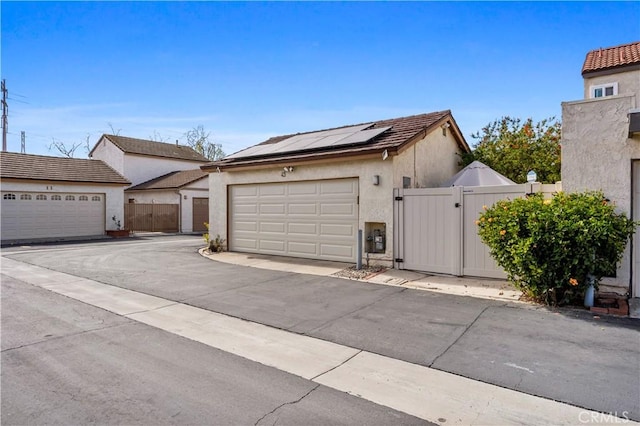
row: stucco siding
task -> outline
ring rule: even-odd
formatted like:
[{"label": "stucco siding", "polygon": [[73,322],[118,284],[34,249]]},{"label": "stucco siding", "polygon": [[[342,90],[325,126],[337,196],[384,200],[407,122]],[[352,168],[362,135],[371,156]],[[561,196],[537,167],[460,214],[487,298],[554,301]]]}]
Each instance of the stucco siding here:
[{"label": "stucco siding", "polygon": [[181,232],[185,233],[189,233],[193,232],[193,198],[205,198],[209,197],[209,193],[208,188],[202,188],[202,182],[208,186],[208,179],[204,179],[198,182],[198,185],[190,186],[181,190],[180,194],[182,198],[181,209]]},{"label": "stucco siding", "polygon": [[132,186],[139,184],[174,171],[196,169],[206,163],[192,161],[180,160],[156,157],[150,157],[126,154],[124,160],[124,176],[131,181]]},{"label": "stucco siding", "polygon": [[[364,222],[381,222],[386,223],[387,241],[393,241],[393,164],[390,158],[385,161],[377,160],[348,161],[323,164],[297,166],[293,163],[294,170],[285,177],[281,177],[282,167],[275,166],[268,169],[253,171],[243,171],[218,173],[214,172],[209,174],[209,200],[210,234],[214,236],[218,234],[227,240],[227,189],[229,185],[242,184],[320,180],[344,178],[359,178],[359,228],[364,230]],[[392,256],[392,249],[391,244],[387,244],[385,253],[373,257],[381,261],[391,262]],[[373,185],[374,175],[379,175],[379,185]]]},{"label": "stucco siding", "polygon": [[437,187],[460,170],[459,162],[460,158],[458,154],[460,150],[453,135],[448,130],[444,136],[441,129],[437,129],[418,142],[403,151],[397,156],[393,158],[394,170],[393,175],[394,187],[401,188],[403,184],[403,177],[411,177],[411,188],[422,188]]},{"label": "stucco siding", "polygon": [[618,83],[618,95],[630,95],[640,93],[640,71],[636,70],[635,71],[619,72],[606,75],[602,75],[595,77],[588,77],[584,79],[584,98],[587,99],[591,97],[590,91],[590,87],[610,83]]},{"label": "stucco siding", "polygon": [[[571,192],[590,190],[601,190],[617,207],[622,212],[631,217],[631,168],[633,159],[640,159],[640,137],[628,138],[628,111],[636,106],[636,97],[620,95],[611,97],[562,103],[562,185],[564,191]],[[628,287],[630,280],[630,243],[615,278],[603,280],[607,284]]]},{"label": "stucco siding", "polygon": [[99,185],[83,184],[61,184],[57,182],[27,182],[9,181],[3,180],[2,185],[2,191],[16,191],[35,192],[44,194],[65,193],[73,194],[94,193],[105,194],[105,230],[117,229],[112,219],[113,215],[121,222],[124,216],[124,195],[122,186]]},{"label": "stucco siding", "polygon": [[126,177],[124,163],[124,153],[112,143],[104,138],[102,138],[98,143],[94,149],[91,158],[101,160],[122,175]]},{"label": "stucco siding", "polygon": [[169,190],[140,191],[125,192],[125,201],[127,202],[133,198],[137,204],[179,204],[179,194],[173,189]]}]

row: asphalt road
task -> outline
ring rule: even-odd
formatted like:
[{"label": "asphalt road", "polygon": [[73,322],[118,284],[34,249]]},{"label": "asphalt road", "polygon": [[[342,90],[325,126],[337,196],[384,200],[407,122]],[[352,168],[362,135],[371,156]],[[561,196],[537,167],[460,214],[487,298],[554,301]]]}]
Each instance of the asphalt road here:
[{"label": "asphalt road", "polygon": [[49,424],[257,424],[365,424],[378,425],[401,424],[426,424],[422,420],[245,359],[105,311],[2,275],[2,330],[1,421],[2,425]]},{"label": "asphalt road", "polygon": [[[572,309],[550,310],[543,308],[357,282],[342,279],[256,269],[220,263],[203,258],[196,252],[202,241],[197,237],[176,236],[145,238],[120,241],[4,249],[2,254],[13,259],[218,312],[472,378],[527,393],[607,413],[625,413],[630,418],[640,421],[640,322],[631,319],[597,318],[584,311]],[[5,357],[12,351],[4,351],[3,356],[3,421],[5,414],[5,370]],[[5,295],[3,291],[3,351],[5,337]]]}]

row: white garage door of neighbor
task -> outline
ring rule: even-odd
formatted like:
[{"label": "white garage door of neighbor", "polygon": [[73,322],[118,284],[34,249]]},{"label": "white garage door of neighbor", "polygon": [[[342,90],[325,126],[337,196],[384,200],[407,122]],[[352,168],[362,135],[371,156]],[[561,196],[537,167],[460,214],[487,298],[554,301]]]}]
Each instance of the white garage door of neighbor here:
[{"label": "white garage door of neighbor", "polygon": [[257,253],[349,262],[355,261],[358,223],[358,179],[338,179],[333,180],[241,185],[230,186],[230,230],[229,247],[232,251]]},{"label": "white garage door of neighbor", "polygon": [[105,195],[100,193],[50,193],[12,192],[2,191],[1,210],[1,240],[14,240],[63,237],[91,236],[104,234],[105,224]]}]

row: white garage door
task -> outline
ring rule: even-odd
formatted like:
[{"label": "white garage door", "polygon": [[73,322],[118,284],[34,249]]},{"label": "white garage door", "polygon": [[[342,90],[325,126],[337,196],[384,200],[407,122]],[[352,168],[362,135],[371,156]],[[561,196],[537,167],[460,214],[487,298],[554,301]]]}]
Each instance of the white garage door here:
[{"label": "white garage door", "polygon": [[233,251],[258,253],[349,262],[355,261],[358,223],[358,179],[339,179],[334,180],[242,185],[231,186],[229,195],[230,203],[230,229],[229,248]]},{"label": "white garage door", "polygon": [[104,206],[105,198],[104,194],[94,193],[50,193],[10,192],[2,191],[1,210],[1,234],[2,240],[15,240],[60,237],[72,237],[102,235],[105,229]]}]

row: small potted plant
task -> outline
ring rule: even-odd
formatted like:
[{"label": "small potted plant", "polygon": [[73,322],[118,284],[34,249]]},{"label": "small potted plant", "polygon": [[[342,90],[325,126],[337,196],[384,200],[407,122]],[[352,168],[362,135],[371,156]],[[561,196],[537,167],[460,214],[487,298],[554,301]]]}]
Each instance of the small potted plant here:
[{"label": "small potted plant", "polygon": [[117,228],[114,230],[106,230],[107,235],[111,236],[113,238],[119,238],[128,237],[130,234],[130,230],[126,229],[122,229],[120,220],[117,219],[115,215],[111,218]]}]

